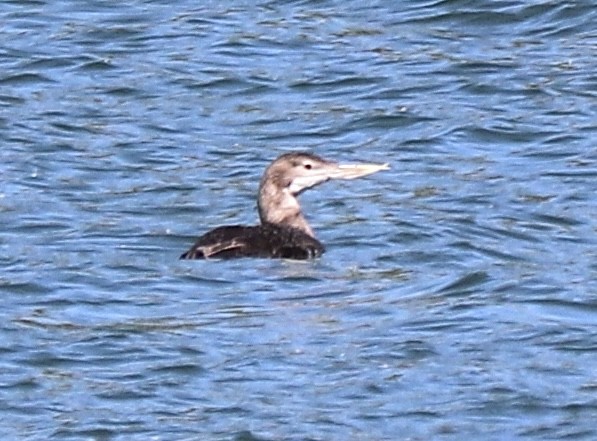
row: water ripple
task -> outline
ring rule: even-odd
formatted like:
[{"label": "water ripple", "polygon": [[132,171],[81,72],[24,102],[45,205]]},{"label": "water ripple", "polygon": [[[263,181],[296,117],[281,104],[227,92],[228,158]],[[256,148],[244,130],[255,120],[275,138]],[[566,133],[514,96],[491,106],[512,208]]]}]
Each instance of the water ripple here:
[{"label": "water ripple", "polygon": [[[4,436],[10,439],[172,439],[396,439],[396,433],[419,439],[594,438],[595,293],[597,289],[595,109],[595,8],[591,2],[501,2],[436,0],[406,4],[353,1],[206,4],[125,1],[120,3],[58,1],[4,2],[0,67],[1,186],[0,289],[3,295],[0,387],[6,395]],[[306,149],[337,160],[389,162],[392,169],[360,181],[329,183],[301,196],[305,212],[328,252],[313,262],[246,260],[230,262],[179,262],[178,257],[199,234],[220,224],[256,223],[255,195],[262,170],[279,153]]]}]

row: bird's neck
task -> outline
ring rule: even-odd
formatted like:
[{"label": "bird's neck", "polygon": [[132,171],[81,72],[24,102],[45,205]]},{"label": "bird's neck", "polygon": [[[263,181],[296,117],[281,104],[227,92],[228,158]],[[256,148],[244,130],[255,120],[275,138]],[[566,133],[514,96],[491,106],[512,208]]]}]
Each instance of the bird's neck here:
[{"label": "bird's neck", "polygon": [[314,238],[315,236],[313,231],[302,213],[300,205],[297,199],[287,188],[281,189],[273,185],[266,184],[261,186],[258,202],[259,215],[262,224],[267,223],[292,227],[300,230]]}]

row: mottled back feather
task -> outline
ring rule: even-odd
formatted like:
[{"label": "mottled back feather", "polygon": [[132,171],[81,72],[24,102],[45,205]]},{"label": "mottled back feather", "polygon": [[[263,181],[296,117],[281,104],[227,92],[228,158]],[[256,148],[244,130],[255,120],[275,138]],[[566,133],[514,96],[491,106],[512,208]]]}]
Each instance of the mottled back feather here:
[{"label": "mottled back feather", "polygon": [[181,256],[181,259],[235,258],[236,257],[257,257],[299,259],[307,259],[320,256],[325,250],[324,246],[316,239],[296,228],[271,224],[265,224],[256,226],[225,226],[214,229],[199,238],[193,247]]}]

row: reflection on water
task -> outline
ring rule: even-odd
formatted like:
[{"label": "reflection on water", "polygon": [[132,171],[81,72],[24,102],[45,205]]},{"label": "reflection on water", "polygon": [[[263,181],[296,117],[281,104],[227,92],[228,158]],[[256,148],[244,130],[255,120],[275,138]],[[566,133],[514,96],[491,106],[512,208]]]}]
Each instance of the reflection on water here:
[{"label": "reflection on water", "polygon": [[[440,2],[432,4],[301,2],[211,5],[126,2],[117,4],[60,2],[6,3],[0,15],[3,36],[0,82],[0,176],[0,255],[4,306],[1,311],[3,414],[6,439],[397,439],[464,439],[594,439],[597,260],[595,114],[594,8],[591,2],[562,3],[528,2],[501,4]],[[300,196],[309,220],[328,249],[323,258],[309,262],[246,260],[227,262],[179,262],[176,257],[200,234],[217,225],[256,222],[255,195],[260,174],[271,159],[290,150],[310,150],[330,159],[391,163],[392,170],[355,183],[331,183]]]}]

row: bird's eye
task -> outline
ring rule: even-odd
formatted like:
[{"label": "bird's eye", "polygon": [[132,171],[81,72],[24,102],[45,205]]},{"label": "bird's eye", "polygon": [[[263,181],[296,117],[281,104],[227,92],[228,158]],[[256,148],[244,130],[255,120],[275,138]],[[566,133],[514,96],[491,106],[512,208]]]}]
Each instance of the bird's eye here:
[{"label": "bird's eye", "polygon": [[308,163],[304,165],[304,168],[308,170],[311,170],[312,169],[312,165],[309,163]]}]

